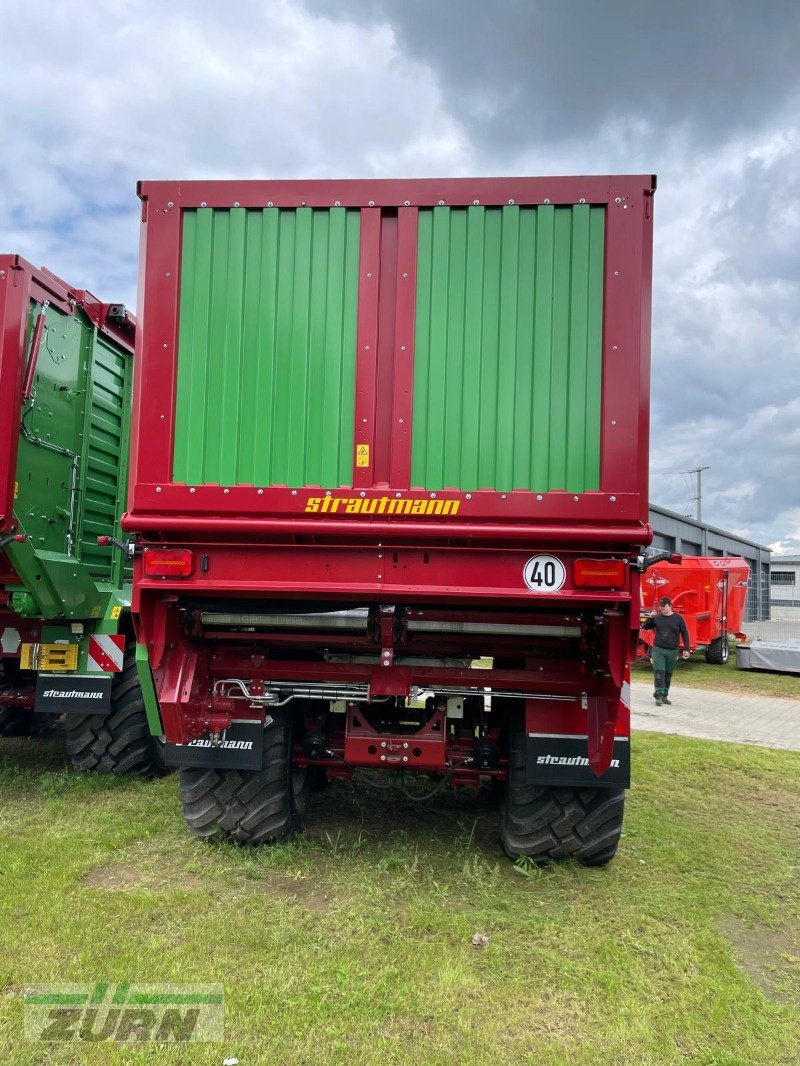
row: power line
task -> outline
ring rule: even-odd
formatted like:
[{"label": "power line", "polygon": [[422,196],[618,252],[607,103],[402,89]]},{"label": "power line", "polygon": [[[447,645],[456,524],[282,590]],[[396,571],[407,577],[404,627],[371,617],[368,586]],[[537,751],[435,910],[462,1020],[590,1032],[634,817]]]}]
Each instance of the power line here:
[{"label": "power line", "polygon": [[690,470],[684,473],[696,475],[696,494],[694,498],[696,505],[696,520],[701,523],[702,519],[702,473],[710,468],[709,466],[702,466]]}]

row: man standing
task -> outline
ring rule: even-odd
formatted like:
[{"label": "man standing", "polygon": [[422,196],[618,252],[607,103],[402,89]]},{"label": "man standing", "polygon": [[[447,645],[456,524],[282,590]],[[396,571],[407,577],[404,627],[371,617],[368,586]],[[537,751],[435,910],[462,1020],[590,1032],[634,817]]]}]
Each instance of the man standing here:
[{"label": "man standing", "polygon": [[663,597],[659,602],[659,610],[651,612],[648,619],[640,628],[656,630],[652,651],[652,662],[654,674],[654,695],[656,706],[672,704],[668,696],[672,676],[678,656],[679,643],[682,638],[684,648],[682,655],[684,659],[690,655],[690,641],[687,628],[683,617],[673,612],[672,600],[668,597]]}]

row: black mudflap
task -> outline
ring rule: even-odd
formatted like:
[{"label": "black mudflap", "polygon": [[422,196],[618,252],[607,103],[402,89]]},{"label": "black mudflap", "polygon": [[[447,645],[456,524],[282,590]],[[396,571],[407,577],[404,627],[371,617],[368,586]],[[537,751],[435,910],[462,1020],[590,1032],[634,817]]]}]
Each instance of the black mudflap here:
[{"label": "black mudflap", "polygon": [[588,763],[588,737],[530,733],[527,736],[526,760],[527,764],[526,783],[534,786],[575,787],[597,787],[630,788],[630,742],[628,737],[615,737],[611,766],[602,776],[597,777]]},{"label": "black mudflap", "polygon": [[45,674],[41,673],[37,676],[34,709],[36,713],[88,715],[105,715],[111,712],[111,695],[113,676],[108,674],[67,675]]},{"label": "black mudflap", "polygon": [[165,744],[165,761],[168,766],[181,767],[206,767],[218,769],[249,770],[262,770],[264,726],[260,721],[244,720],[234,720],[229,728],[223,733],[219,744],[213,744],[210,738],[202,737],[183,744]]}]

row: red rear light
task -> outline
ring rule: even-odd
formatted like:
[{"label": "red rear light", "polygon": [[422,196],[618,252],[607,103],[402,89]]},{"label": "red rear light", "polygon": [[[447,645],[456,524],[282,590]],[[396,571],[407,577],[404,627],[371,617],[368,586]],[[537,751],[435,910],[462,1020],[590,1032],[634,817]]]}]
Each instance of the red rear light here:
[{"label": "red rear light", "polygon": [[194,555],[190,549],[167,549],[147,548],[143,555],[145,577],[188,577],[193,573]]},{"label": "red rear light", "polygon": [[615,560],[578,559],[573,562],[573,578],[576,586],[584,588],[598,588],[615,589],[624,587],[626,580],[626,565],[624,561]]}]

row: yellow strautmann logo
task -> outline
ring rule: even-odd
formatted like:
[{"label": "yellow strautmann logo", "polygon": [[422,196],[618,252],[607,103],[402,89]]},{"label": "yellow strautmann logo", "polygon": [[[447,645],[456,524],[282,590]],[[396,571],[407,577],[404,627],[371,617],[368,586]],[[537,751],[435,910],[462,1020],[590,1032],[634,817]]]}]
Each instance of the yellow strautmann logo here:
[{"label": "yellow strautmann logo", "polygon": [[305,513],[357,515],[409,515],[422,516],[457,515],[461,501],[433,499],[423,497],[400,499],[385,496],[371,499],[356,497],[332,496],[310,497],[306,500]]}]

